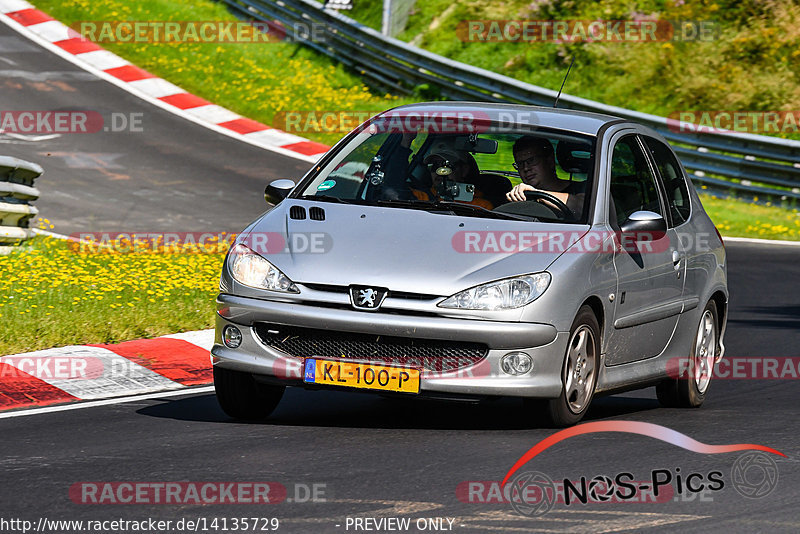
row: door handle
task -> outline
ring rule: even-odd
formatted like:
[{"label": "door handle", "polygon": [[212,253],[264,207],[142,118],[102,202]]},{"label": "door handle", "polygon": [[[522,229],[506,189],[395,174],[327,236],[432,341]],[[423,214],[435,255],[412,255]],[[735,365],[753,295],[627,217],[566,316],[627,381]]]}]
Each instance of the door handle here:
[{"label": "door handle", "polygon": [[673,250],[672,253],[672,258],[673,264],[675,269],[679,269],[682,256],[677,250]]}]

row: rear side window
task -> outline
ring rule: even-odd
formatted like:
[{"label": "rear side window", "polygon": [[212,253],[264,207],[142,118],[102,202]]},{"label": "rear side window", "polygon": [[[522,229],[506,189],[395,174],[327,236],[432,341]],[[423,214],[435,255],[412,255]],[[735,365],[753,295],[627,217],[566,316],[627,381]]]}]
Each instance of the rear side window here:
[{"label": "rear side window", "polygon": [[610,193],[612,201],[612,213],[616,214],[617,224],[622,225],[635,211],[651,211],[664,216],[659,198],[654,176],[635,135],[629,135],[620,139],[613,148],[610,188]]},{"label": "rear side window", "polygon": [[686,182],[679,163],[670,149],[663,143],[653,138],[642,137],[655,162],[663,181],[667,196],[667,201],[674,225],[677,226],[688,220],[691,210],[689,194]]}]

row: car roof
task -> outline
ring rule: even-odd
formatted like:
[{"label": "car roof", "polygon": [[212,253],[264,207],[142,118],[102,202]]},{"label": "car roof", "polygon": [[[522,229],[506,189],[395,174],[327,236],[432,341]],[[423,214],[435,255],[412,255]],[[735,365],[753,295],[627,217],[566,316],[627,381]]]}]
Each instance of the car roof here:
[{"label": "car roof", "polygon": [[443,101],[445,102],[426,102],[401,106],[391,109],[384,113],[400,111],[404,113],[419,113],[423,114],[468,112],[479,118],[496,122],[501,122],[510,126],[514,123],[527,124],[534,124],[544,127],[570,131],[595,136],[603,126],[613,122],[629,122],[614,116],[574,110],[515,104]]}]

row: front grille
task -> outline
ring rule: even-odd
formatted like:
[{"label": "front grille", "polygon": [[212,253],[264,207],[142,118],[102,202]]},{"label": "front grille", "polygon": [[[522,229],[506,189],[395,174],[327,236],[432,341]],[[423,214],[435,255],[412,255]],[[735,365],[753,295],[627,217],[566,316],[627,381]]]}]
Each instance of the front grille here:
[{"label": "front grille", "polygon": [[427,371],[447,372],[465,368],[478,363],[486,356],[488,349],[486,345],[476,343],[421,339],[340,332],[318,329],[256,323],[254,329],[264,344],[292,356],[301,358],[310,357],[356,359],[404,366],[417,367]]},{"label": "front grille", "polygon": [[[444,298],[440,295],[405,292],[389,290],[387,296],[395,299],[416,300],[434,300]],[[336,293],[349,293],[349,286],[311,283],[304,283],[303,285],[311,289],[318,291],[322,291]]]}]

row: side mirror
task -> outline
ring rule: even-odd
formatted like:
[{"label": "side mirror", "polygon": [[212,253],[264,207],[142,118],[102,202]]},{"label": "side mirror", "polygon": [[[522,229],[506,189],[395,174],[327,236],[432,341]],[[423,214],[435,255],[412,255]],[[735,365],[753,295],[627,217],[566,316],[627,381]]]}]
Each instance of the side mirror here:
[{"label": "side mirror", "polygon": [[295,184],[292,180],[286,179],[278,179],[269,183],[265,189],[264,196],[267,203],[277,204],[287,197],[295,186]]},{"label": "side mirror", "polygon": [[623,235],[630,236],[636,241],[642,240],[653,241],[660,239],[666,234],[667,228],[665,219],[660,215],[651,211],[637,211],[629,216],[628,220],[623,223],[620,228]]}]

